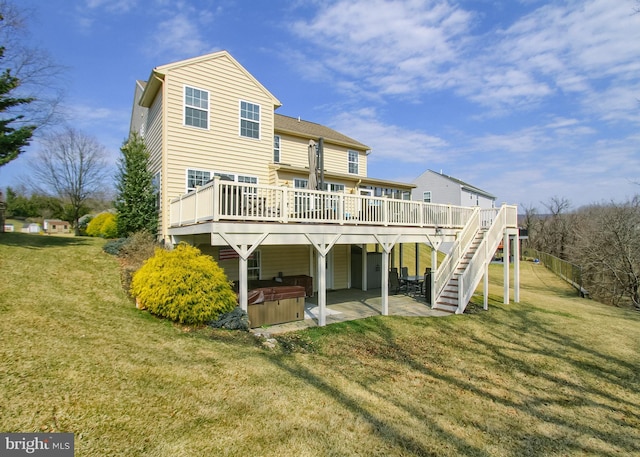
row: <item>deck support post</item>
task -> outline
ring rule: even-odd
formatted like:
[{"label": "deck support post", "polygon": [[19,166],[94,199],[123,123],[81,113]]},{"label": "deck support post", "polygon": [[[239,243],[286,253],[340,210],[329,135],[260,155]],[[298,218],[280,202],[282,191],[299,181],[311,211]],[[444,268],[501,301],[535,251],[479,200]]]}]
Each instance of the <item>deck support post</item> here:
[{"label": "deck support post", "polygon": [[366,244],[362,244],[362,289],[363,291],[367,291],[368,278],[367,273],[367,246]]},{"label": "deck support post", "polygon": [[519,233],[516,228],[514,239],[514,302],[519,304],[520,300],[520,246]]},{"label": "deck support post", "polygon": [[247,258],[240,256],[239,259],[239,296],[238,296],[240,308],[244,311],[248,311],[248,265]]},{"label": "deck support post", "polygon": [[381,313],[385,316],[389,314],[389,258],[392,250],[400,237],[400,234],[394,236],[374,235],[379,244],[382,248],[383,252],[382,254],[381,283],[381,298],[382,306]]},{"label": "deck support post", "polygon": [[489,283],[489,263],[485,262],[484,268],[483,287],[483,308],[484,310],[488,310],[488,305]]},{"label": "deck support post", "polygon": [[317,265],[316,270],[318,286],[317,291],[318,317],[318,326],[326,326],[326,257],[340,237],[340,235],[335,235],[328,237],[323,234],[304,234],[315,248],[317,253]]},{"label": "deck support post", "polygon": [[503,254],[504,276],[503,304],[509,304],[509,296],[510,276],[509,272],[510,264],[510,240],[509,233],[506,229],[503,236]]},{"label": "deck support post", "polygon": [[317,250],[317,265],[318,287],[318,291],[317,300],[319,312],[318,313],[318,326],[326,326],[326,253],[319,250]]}]

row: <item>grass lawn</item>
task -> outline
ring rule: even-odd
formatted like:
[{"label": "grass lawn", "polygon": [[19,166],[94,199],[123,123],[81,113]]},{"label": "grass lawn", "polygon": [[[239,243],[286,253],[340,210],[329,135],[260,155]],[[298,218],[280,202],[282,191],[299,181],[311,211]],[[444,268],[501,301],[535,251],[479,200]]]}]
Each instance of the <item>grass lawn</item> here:
[{"label": "grass lawn", "polygon": [[502,266],[492,267],[489,312],[471,305],[469,314],[439,318],[378,317],[307,330],[283,337],[283,344],[274,350],[265,349],[248,333],[184,327],[168,323],[136,309],[119,286],[118,260],[101,252],[102,240],[12,233],[0,235],[0,432],[74,432],[76,456],[401,456],[417,455],[458,456],[640,455],[640,314],[583,299],[539,265],[521,263],[521,304],[502,305]]}]

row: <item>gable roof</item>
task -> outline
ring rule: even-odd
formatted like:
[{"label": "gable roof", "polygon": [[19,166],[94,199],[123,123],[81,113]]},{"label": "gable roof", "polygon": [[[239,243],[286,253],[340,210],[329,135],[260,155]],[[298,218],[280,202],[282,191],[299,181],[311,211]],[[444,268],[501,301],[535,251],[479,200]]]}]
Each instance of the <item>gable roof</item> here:
[{"label": "gable roof", "polygon": [[481,189],[454,177],[444,174],[441,172],[439,173],[430,169],[426,171],[447,179],[461,186],[463,190],[466,190],[486,197],[495,200],[497,197],[493,195],[488,192]]},{"label": "gable roof", "polygon": [[317,139],[321,137],[326,142],[351,148],[368,151],[370,147],[337,131],[323,125],[287,116],[281,115],[276,113],[274,116],[274,129],[275,133],[283,133],[307,139]]},{"label": "gable roof", "polygon": [[159,66],[153,69],[145,85],[143,85],[144,89],[139,104],[149,108],[161,86],[167,72],[185,66],[196,64],[201,62],[223,58],[227,59],[241,71],[248,78],[266,94],[271,98],[275,109],[283,104],[270,92],[250,73],[236,60],[226,51],[222,50],[217,52],[212,53],[167,64]]}]

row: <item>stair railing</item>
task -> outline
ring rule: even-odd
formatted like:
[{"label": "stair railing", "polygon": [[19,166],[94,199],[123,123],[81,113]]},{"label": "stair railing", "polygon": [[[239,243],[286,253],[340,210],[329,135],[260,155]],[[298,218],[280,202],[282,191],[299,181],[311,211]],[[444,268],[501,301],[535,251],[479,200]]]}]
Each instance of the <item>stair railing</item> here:
[{"label": "stair railing", "polygon": [[464,228],[459,234],[453,245],[451,250],[436,270],[435,289],[436,297],[439,297],[442,291],[455,271],[462,257],[473,240],[480,227],[480,209],[476,207]]},{"label": "stair railing", "polygon": [[482,277],[485,272],[487,266],[490,262],[503,237],[504,231],[507,225],[507,220],[508,216],[507,212],[510,207],[503,205],[496,216],[485,234],[481,243],[471,259],[467,268],[458,278],[458,307],[455,314],[463,313]]}]

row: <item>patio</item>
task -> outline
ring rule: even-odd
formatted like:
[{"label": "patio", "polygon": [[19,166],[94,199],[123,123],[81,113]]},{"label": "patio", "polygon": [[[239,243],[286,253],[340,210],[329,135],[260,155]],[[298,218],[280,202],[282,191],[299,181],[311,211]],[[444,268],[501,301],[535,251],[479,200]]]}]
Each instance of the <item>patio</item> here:
[{"label": "patio", "polygon": [[[382,306],[381,289],[376,289],[365,291],[354,289],[344,289],[346,290],[327,291],[326,298],[327,306],[326,325],[330,324],[381,315]],[[424,301],[424,297],[417,297],[401,294],[389,295],[389,315],[419,317],[436,317],[452,315],[449,312],[431,309],[429,304]],[[278,334],[318,326],[317,311],[317,296],[306,298],[305,307],[305,319],[281,324],[255,328],[250,331],[254,333]]]}]

